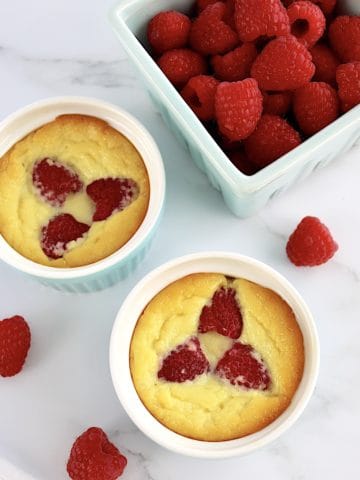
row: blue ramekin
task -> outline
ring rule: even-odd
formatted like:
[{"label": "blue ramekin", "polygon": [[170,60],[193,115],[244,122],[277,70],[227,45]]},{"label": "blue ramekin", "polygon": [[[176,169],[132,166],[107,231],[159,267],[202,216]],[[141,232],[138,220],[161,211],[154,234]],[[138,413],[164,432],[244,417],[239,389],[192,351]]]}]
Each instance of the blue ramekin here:
[{"label": "blue ramekin", "polygon": [[34,130],[64,114],[80,114],[93,116],[102,119],[129,139],[137,149],[142,157],[148,172],[150,185],[150,198],[147,213],[142,223],[131,239],[115,253],[95,263],[80,267],[70,268],[57,268],[41,265],[24,257],[17,252],[0,236],[0,259],[27,275],[37,279],[41,283],[59,290],[77,293],[91,292],[106,288],[128,276],[141,262],[149,249],[162,215],[165,196],[165,174],[161,155],[154,140],[145,128],[132,116],[116,106],[96,99],[80,97],[60,97],[40,101],[30,105],[14,113],[0,123],[0,157],[4,155],[15,143]]}]

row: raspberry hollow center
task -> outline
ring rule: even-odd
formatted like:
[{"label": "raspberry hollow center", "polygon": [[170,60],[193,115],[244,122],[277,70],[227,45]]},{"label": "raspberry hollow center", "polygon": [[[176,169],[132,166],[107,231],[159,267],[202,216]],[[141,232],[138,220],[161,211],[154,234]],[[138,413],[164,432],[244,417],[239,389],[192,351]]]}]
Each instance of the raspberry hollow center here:
[{"label": "raspberry hollow center", "polygon": [[303,19],[297,19],[291,26],[291,32],[295,37],[299,38],[306,35],[309,30],[309,24],[307,20]]}]

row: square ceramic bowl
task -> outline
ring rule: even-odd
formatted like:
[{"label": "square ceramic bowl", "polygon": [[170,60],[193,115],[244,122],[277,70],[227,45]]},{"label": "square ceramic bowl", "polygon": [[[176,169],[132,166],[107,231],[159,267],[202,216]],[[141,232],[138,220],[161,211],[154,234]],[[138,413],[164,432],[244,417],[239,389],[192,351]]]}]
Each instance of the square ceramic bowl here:
[{"label": "square ceramic bowl", "polygon": [[36,129],[63,114],[82,114],[96,117],[101,119],[126,136],[134,145],[142,157],[148,172],[150,184],[150,198],[147,213],[140,227],[129,241],[117,251],[111,255],[95,263],[83,267],[67,268],[55,268],[38,264],[24,257],[17,252],[0,236],[0,259],[27,275],[37,279],[43,284],[59,290],[78,293],[89,292],[103,289],[110,286],[128,276],[138,265],[142,260],[150,247],[154,234],[160,221],[163,208],[165,193],[165,175],[161,155],[153,139],[144,127],[132,116],[116,106],[96,99],[79,97],[60,97],[40,101],[30,105],[14,113],[0,123],[0,158],[4,155],[14,144]]},{"label": "square ceramic bowl", "polygon": [[[299,417],[305,408],[312,394],[317,379],[319,364],[319,344],[316,328],[311,313],[300,295],[286,279],[270,267],[254,259],[236,254],[219,252],[210,252],[190,255],[173,260],[159,267],[150,273],[138,283],[125,300],[117,316],[113,327],[110,344],[110,366],[113,383],[120,402],[131,419],[143,433],[160,445],[177,453],[200,458],[223,458],[245,454],[268,444],[287,430]],[[271,289],[281,296],[293,310],[303,335],[305,352],[305,363],[303,377],[289,407],[273,422],[265,428],[255,433],[239,439],[217,442],[199,441],[182,436],[170,430],[159,422],[145,407],[138,396],[131,377],[129,356],[131,340],[135,326],[144,309],[157,293],[171,283],[187,275],[200,272],[210,272],[221,273],[231,277],[241,277]]]},{"label": "square ceramic bowl", "polygon": [[[146,28],[148,21],[160,11],[175,9],[187,13],[195,0],[122,0],[110,13],[110,21],[125,50],[137,69],[140,77],[148,90],[151,98],[165,121],[180,141],[188,150],[193,160],[200,169],[205,172],[212,186],[221,192],[225,202],[231,211],[240,218],[252,215],[262,208],[271,198],[279,194],[296,182],[305,178],[313,171],[324,166],[335,158],[349,150],[360,137],[360,105],[351,110],[324,129],[304,142],[298,147],[254,175],[248,176],[241,173],[230,161],[158,67],[147,51]],[[360,0],[338,0],[344,11],[355,14],[360,14]]]}]

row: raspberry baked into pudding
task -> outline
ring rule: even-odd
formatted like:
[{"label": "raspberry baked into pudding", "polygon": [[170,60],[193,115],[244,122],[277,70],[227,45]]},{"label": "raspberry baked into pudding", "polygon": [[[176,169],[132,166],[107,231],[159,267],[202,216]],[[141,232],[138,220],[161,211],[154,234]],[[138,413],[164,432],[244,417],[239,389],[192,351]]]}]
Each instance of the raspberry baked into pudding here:
[{"label": "raspberry baked into pudding", "polygon": [[167,286],[152,299],[137,322],[130,345],[130,369],[135,388],[142,402],[152,415],[169,429],[184,436],[203,441],[223,441],[239,438],[259,431],[280,416],[290,404],[302,378],[304,366],[304,347],[302,333],[292,310],[280,296],[271,290],[241,278],[230,278],[218,273],[198,273],[189,275]]},{"label": "raspberry baked into pudding", "polygon": [[13,146],[0,160],[0,232],[9,245],[26,258],[43,265],[57,267],[76,267],[90,264],[109,256],[125,244],[139,228],[147,212],[150,193],[148,174],[142,158],[132,143],[119,132],[99,118],[82,115],[63,115],[29,134]]}]

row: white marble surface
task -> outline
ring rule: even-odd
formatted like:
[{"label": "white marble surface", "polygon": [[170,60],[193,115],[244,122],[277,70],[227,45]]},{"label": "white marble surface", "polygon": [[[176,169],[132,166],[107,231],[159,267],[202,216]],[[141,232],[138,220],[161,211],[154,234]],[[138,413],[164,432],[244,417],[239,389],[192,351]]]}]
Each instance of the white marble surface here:
[{"label": "white marble surface", "polygon": [[[23,373],[11,379],[0,379],[0,478],[5,480],[66,480],[65,463],[74,438],[91,424],[101,426],[130,460],[123,480],[177,480],[201,478],[216,480],[222,477],[228,480],[269,478],[279,480],[302,480],[354,478],[359,474],[360,408],[360,214],[360,151],[359,147],[274,201],[257,216],[247,220],[236,219],[226,208],[219,195],[195,167],[156,113],[109,26],[105,16],[113,0],[11,0],[0,4],[0,118],[4,117],[19,107],[43,97],[68,94],[95,96],[115,103],[130,111],[146,125],[157,141],[164,157],[168,184],[168,193],[165,215],[152,250],[134,276],[109,290],[90,295],[66,295],[47,289],[26,279],[4,264],[0,264],[0,319],[19,312],[28,318],[33,334],[32,348]],[[220,461],[206,461],[187,458],[170,453],[143,436],[128,419],[117,400],[110,379],[108,364],[108,343],[113,320],[122,300],[137,281],[152,268],[174,256],[209,249],[229,250],[253,256],[270,264],[292,281],[302,294],[312,310],[318,326],[322,350],[320,375],[316,391],[308,407],[296,425],[279,440],[263,450],[246,457]],[[284,250],[287,237],[301,217],[308,214],[317,215],[329,225],[340,246],[339,254],[327,265],[313,269],[296,269],[287,261]]]}]

